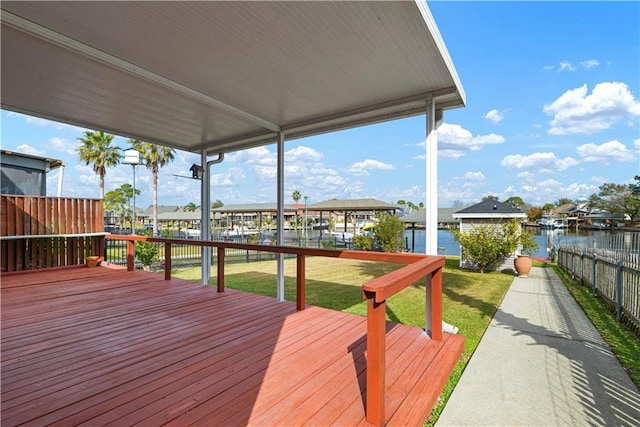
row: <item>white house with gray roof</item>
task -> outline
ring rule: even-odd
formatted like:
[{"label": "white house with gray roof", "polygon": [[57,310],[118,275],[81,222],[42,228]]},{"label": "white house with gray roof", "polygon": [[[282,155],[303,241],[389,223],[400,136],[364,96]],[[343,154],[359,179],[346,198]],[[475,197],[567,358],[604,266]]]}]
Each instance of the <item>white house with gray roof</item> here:
[{"label": "white house with gray roof", "polygon": [[[523,212],[519,209],[492,199],[488,199],[479,203],[457,211],[452,214],[453,218],[460,219],[459,230],[462,232],[467,232],[480,225],[504,223],[513,219],[517,219],[523,222],[527,220],[527,214]],[[507,270],[513,270],[513,262],[517,256],[517,252],[515,252],[504,259],[503,262],[495,269],[500,271]],[[463,258],[461,253],[460,266],[464,268],[476,268],[469,260]]]}]

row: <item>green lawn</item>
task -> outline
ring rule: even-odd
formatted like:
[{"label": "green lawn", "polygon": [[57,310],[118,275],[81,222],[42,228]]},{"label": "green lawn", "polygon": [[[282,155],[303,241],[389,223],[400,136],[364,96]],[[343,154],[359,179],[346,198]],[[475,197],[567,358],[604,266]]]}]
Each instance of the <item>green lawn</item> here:
[{"label": "green lawn", "polygon": [[[481,274],[459,269],[457,257],[447,257],[443,276],[443,316],[445,321],[460,328],[459,334],[465,337],[465,349],[429,419],[428,424],[435,422],[450,395],[512,281],[515,276],[496,272]],[[366,302],[362,300],[361,285],[367,281],[399,268],[399,264],[391,264],[317,257],[309,257],[306,263],[307,303],[313,305],[366,316]],[[247,291],[274,297],[276,292],[276,265],[274,261],[230,264],[225,267],[225,285],[230,288]],[[387,306],[387,318],[391,320],[424,328],[425,307],[424,282],[418,282],[389,300]],[[295,301],[295,259],[285,260],[285,299]],[[174,276],[200,282],[200,267],[174,270]],[[215,283],[215,276],[209,283]]]},{"label": "green lawn", "polygon": [[[445,321],[460,328],[459,334],[465,337],[465,349],[429,418],[425,425],[433,425],[437,419],[511,283],[514,275],[495,272],[481,274],[460,269],[458,257],[447,257],[443,278],[443,316]],[[399,268],[398,264],[392,264],[325,258],[307,258],[306,265],[307,291],[307,303],[323,307],[361,315],[366,315],[366,304],[362,299],[360,286],[367,281]],[[561,278],[630,375],[633,381],[640,387],[640,340],[626,327],[616,322],[615,317],[598,298],[592,296],[589,288],[579,285],[561,270],[555,267]],[[231,288],[257,293],[268,296],[275,296],[276,280],[276,265],[274,260],[248,263],[234,263],[226,265],[226,285]],[[424,328],[424,283],[417,283],[387,301],[387,319]],[[285,260],[285,299],[295,301],[295,259]],[[200,282],[200,267],[174,270],[174,276]],[[549,263],[533,262],[536,267],[551,267]],[[215,283],[214,276],[209,283]]]},{"label": "green lawn", "polygon": [[617,322],[615,315],[600,298],[593,297],[591,287],[580,285],[577,281],[573,279],[563,270],[554,264],[554,268],[580,306],[612,350],[635,384],[640,388],[640,339],[626,326]]}]

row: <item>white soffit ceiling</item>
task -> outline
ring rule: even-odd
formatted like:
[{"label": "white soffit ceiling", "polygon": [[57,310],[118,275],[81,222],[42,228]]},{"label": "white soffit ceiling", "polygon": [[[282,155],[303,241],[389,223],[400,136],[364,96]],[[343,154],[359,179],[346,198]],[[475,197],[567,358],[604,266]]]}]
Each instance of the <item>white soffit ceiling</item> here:
[{"label": "white soffit ceiling", "polygon": [[420,1],[360,2],[26,2],[2,1],[2,85],[1,102],[2,108],[192,151],[205,148],[211,153],[231,151],[276,141],[276,131],[283,130],[287,139],[424,113],[428,93],[436,96],[437,109],[464,107],[465,95],[451,59],[426,4]]}]

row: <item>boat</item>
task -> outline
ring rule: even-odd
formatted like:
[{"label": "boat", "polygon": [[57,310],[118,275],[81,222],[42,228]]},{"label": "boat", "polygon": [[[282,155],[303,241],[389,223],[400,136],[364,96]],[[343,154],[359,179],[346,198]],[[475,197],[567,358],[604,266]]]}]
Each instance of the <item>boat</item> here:
[{"label": "boat", "polygon": [[555,220],[554,221],[554,229],[559,229],[568,228],[568,221],[565,219],[557,219]]},{"label": "boat", "polygon": [[538,220],[539,227],[549,229],[554,229],[555,227],[555,222],[552,218],[546,217],[544,217]]},{"label": "boat", "polygon": [[339,243],[344,243],[351,242],[355,234],[351,232],[344,232],[332,231],[324,230],[322,234],[322,238],[334,240]]},{"label": "boat", "polygon": [[564,219],[556,219],[548,217],[544,217],[537,221],[541,228],[552,229],[559,229],[568,228],[568,221]]}]

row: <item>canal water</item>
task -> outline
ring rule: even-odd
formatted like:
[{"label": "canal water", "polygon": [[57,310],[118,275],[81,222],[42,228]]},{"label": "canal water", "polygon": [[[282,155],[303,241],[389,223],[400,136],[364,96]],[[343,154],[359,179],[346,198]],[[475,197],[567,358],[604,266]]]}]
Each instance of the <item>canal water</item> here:
[{"label": "canal water", "polygon": [[[566,229],[558,230],[547,230],[534,227],[527,230],[535,234],[534,237],[539,247],[538,251],[532,255],[540,257],[547,257],[547,248],[553,245],[559,245],[564,244],[573,246],[590,247],[602,247],[610,238],[613,233],[609,231],[601,230],[570,230]],[[443,229],[438,229],[438,253],[444,255],[460,255],[460,245],[455,241],[451,232]],[[426,233],[424,229],[415,229],[415,252],[419,252],[424,253]],[[412,230],[405,230],[404,236],[410,252],[412,248]],[[616,232],[617,235],[622,235],[623,240],[633,240],[624,238],[638,233],[626,232]]]}]

